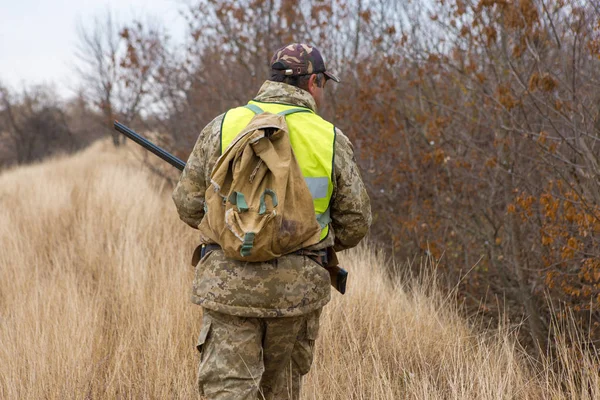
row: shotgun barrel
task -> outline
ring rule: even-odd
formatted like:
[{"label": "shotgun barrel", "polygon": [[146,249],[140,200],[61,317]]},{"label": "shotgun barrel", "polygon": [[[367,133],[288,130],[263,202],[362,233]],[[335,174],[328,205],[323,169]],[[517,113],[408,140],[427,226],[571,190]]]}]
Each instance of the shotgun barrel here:
[{"label": "shotgun barrel", "polygon": [[127,137],[146,149],[162,159],[167,162],[181,171],[183,170],[186,164],[185,162],[144,138],[138,134],[134,131],[123,124],[115,120],[114,125],[114,129],[115,129]]}]

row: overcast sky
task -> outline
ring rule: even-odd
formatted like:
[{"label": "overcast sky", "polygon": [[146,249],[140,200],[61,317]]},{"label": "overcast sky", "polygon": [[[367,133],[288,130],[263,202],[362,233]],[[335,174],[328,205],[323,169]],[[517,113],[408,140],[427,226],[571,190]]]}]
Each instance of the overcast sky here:
[{"label": "overcast sky", "polygon": [[0,0],[0,82],[12,89],[20,89],[24,84],[43,83],[55,83],[62,96],[67,96],[71,93],[70,89],[76,86],[73,75],[73,69],[77,24],[92,21],[95,16],[101,15],[108,9],[112,10],[118,21],[126,22],[148,15],[174,27],[168,30],[175,39],[182,36],[185,29],[178,12],[181,8],[181,0]]}]

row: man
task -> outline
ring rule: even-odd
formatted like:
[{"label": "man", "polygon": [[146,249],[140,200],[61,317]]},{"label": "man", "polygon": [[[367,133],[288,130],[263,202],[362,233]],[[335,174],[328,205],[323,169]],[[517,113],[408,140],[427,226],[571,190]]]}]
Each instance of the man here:
[{"label": "man", "polygon": [[[306,170],[316,170],[317,177],[307,181],[315,202],[316,217],[322,228],[321,240],[318,244],[268,262],[250,263],[225,258],[218,245],[206,243],[202,257],[196,268],[192,298],[193,302],[203,307],[203,324],[198,343],[200,354],[199,391],[209,399],[299,399],[301,377],[309,371],[312,363],[314,342],[317,337],[321,310],[330,298],[330,274],[319,263],[327,248],[332,247],[338,251],[356,246],[365,235],[371,222],[370,202],[356,164],[351,143],[341,131],[316,114],[326,101],[324,88],[328,81],[340,81],[326,69],[325,63],[317,48],[302,44],[291,44],[278,50],[271,59],[271,78],[263,84],[254,100],[249,103],[265,111],[276,113],[289,108],[304,108],[311,112],[291,114],[286,117],[291,143],[299,165]],[[216,118],[203,129],[172,196],[182,220],[197,229],[204,215],[204,197],[210,182],[211,171],[217,159],[234,137],[254,115],[245,107],[237,107]],[[319,140],[303,140],[303,131],[306,137],[311,136]]]}]

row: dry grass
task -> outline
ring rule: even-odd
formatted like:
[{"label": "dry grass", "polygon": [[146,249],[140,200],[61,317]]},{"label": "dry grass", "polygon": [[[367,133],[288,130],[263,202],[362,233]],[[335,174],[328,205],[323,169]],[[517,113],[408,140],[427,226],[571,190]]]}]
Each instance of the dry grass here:
[{"label": "dry grass", "polygon": [[[193,271],[188,259],[195,244],[194,232],[178,220],[168,191],[131,156],[131,149],[115,151],[104,141],[78,154],[4,172],[0,176],[0,399],[196,398],[195,378],[197,355],[194,348],[202,311],[188,301]],[[336,295],[325,311],[314,367],[305,382],[304,399],[587,399],[600,398],[599,356],[584,356],[562,344],[559,359],[533,364],[515,344],[514,335],[505,329],[478,334],[436,290],[434,280],[388,282],[382,258],[364,247],[343,256],[342,261],[351,272],[350,290],[346,296]],[[550,369],[552,363],[565,366]]]}]

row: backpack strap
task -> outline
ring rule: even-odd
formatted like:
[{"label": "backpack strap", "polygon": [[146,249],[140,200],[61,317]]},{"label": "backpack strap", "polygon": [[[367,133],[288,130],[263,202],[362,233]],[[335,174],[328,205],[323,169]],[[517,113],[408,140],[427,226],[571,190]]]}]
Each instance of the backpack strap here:
[{"label": "backpack strap", "polygon": [[246,202],[244,194],[240,192],[232,192],[229,198],[229,202],[233,205],[236,205],[238,209],[239,212],[245,212],[249,210],[249,208],[247,202]]},{"label": "backpack strap", "polygon": [[243,242],[240,251],[241,257],[245,257],[249,256],[253,247],[255,237],[255,233],[253,232],[249,232],[245,234]]},{"label": "backpack strap", "polygon": [[278,203],[278,198],[276,194],[273,190],[269,189],[265,189],[263,193],[260,198],[259,215],[261,215],[265,214],[266,210],[265,194],[271,196],[273,207],[277,207]]}]

